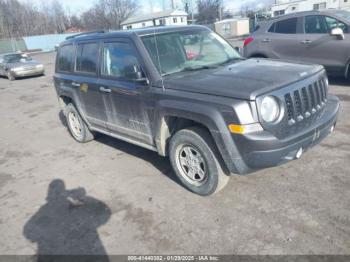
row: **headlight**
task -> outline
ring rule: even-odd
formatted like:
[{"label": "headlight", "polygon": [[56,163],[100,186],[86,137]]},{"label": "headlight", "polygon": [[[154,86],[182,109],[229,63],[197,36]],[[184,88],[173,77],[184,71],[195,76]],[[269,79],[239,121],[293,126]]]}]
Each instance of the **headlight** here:
[{"label": "headlight", "polygon": [[280,109],[278,101],[273,97],[271,96],[267,96],[262,100],[261,104],[260,111],[262,117],[265,122],[269,122],[270,123],[276,121],[278,118],[280,113]]},{"label": "headlight", "polygon": [[16,67],[18,68],[13,68],[10,70],[15,72],[24,70],[24,68],[22,67]]},{"label": "headlight", "polygon": [[37,67],[35,68],[40,69],[44,67],[42,66],[44,65],[40,64],[35,66]]}]

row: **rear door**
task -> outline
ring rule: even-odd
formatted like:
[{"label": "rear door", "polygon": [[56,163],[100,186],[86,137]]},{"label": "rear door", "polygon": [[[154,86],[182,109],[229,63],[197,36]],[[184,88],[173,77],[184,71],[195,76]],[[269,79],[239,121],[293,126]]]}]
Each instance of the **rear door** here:
[{"label": "rear door", "polygon": [[136,81],[133,74],[135,68],[143,68],[140,58],[133,43],[127,38],[117,38],[102,41],[101,54],[101,72],[100,89],[104,94],[104,98],[106,102],[107,116],[107,127],[111,133],[150,145],[155,144],[152,138],[151,121],[150,117],[153,106],[147,106],[152,100],[148,95],[147,88],[148,86],[146,82],[142,82]]},{"label": "rear door", "polygon": [[106,109],[102,95],[99,89],[99,80],[98,69],[99,65],[100,43],[99,41],[85,41],[76,43],[76,56],[74,72],[74,77],[72,80],[72,84],[73,88],[77,89],[82,103],[82,107],[86,118],[93,127],[105,130],[106,128]]},{"label": "rear door", "polygon": [[300,18],[295,17],[277,21],[271,25],[267,33],[263,35],[261,40],[260,46],[267,50],[266,52],[270,58],[286,59],[291,60],[298,60],[301,58],[300,55],[301,47],[299,43],[303,36],[301,28]]},{"label": "rear door", "polygon": [[349,30],[346,24],[331,16],[317,15],[313,15],[311,16],[305,16],[303,24],[305,34],[300,44],[303,47],[301,53],[305,61],[312,63],[324,65],[328,71],[344,71],[349,55],[350,48],[348,41],[341,40],[334,36],[330,35],[331,30],[337,27],[342,28],[345,34],[347,35]]}]

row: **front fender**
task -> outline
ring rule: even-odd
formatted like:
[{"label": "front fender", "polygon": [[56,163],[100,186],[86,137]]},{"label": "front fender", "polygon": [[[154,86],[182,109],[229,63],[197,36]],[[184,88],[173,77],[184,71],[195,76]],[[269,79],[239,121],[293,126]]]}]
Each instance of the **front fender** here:
[{"label": "front fender", "polygon": [[155,140],[158,151],[161,155],[167,155],[166,148],[167,140],[170,135],[169,129],[166,125],[165,117],[176,117],[194,121],[207,127],[212,136],[222,158],[228,170],[232,173],[241,173],[247,169],[232,138],[231,134],[223,117],[219,110],[213,107],[208,106],[204,104],[195,103],[192,101],[189,102],[185,101],[163,100],[156,105],[156,115],[155,119],[157,120],[154,125],[154,129],[156,132]]}]

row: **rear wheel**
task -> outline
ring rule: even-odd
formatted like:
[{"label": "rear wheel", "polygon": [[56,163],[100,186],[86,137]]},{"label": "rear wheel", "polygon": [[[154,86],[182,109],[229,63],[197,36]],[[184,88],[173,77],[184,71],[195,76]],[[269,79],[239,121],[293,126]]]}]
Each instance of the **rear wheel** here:
[{"label": "rear wheel", "polygon": [[199,127],[191,127],[191,128],[180,130],[172,137],[169,146],[169,155],[172,166],[177,176],[184,186],[194,193],[204,196],[210,195],[219,191],[227,184],[229,177],[224,173],[218,152],[213,140],[208,131]]},{"label": "rear wheel", "polygon": [[65,114],[67,121],[68,128],[71,134],[75,140],[81,143],[85,143],[90,141],[94,139],[94,137],[88,127],[80,116],[80,115],[73,104],[68,104],[65,111]]}]

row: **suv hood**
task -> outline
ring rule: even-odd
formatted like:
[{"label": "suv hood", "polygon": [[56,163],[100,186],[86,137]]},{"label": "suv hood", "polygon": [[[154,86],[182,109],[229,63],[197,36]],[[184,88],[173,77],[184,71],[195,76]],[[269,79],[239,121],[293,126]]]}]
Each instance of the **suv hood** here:
[{"label": "suv hood", "polygon": [[299,63],[285,62],[276,60],[262,59],[250,59],[239,61],[233,64],[213,69],[204,69],[190,72],[188,71],[164,77],[164,83],[165,89],[173,89],[197,93],[207,94],[249,100],[255,100],[257,96],[267,93],[306,78],[322,70],[323,66]]}]

